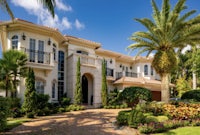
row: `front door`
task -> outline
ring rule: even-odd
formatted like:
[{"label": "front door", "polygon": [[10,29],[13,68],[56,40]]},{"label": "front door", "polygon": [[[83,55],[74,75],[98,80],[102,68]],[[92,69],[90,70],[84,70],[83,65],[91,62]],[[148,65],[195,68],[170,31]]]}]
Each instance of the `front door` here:
[{"label": "front door", "polygon": [[86,76],[84,74],[82,77],[82,93],[83,99],[83,103],[88,104],[88,80]]}]

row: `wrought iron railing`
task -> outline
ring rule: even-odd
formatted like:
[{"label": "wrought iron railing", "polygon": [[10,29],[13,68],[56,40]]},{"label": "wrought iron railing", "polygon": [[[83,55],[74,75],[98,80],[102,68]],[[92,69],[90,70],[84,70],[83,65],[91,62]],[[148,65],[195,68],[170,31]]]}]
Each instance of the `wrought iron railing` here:
[{"label": "wrought iron railing", "polygon": [[25,47],[24,52],[27,54],[28,58],[28,62],[38,63],[45,64],[50,64],[50,52],[46,52],[37,50],[26,49]]},{"label": "wrought iron railing", "polygon": [[125,72],[125,76],[128,77],[137,77],[137,73],[131,72]]}]

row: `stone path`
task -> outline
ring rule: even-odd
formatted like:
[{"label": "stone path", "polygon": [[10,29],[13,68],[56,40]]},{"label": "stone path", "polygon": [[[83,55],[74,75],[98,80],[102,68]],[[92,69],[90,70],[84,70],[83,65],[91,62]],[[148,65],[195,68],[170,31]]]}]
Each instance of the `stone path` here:
[{"label": "stone path", "polygon": [[21,125],[15,128],[8,132],[2,134],[9,135],[137,135],[138,133],[137,131],[128,127],[121,127],[118,129],[114,126],[113,122],[115,121],[116,116],[120,110],[112,109],[89,109],[87,110],[75,112],[70,112],[62,114],[53,115],[53,116],[40,117],[30,122],[23,123],[23,125]]}]

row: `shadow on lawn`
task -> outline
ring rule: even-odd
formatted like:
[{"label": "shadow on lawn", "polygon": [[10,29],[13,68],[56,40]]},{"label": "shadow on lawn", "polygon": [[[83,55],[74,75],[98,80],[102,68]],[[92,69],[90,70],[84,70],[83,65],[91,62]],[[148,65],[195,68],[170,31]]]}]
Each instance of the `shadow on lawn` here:
[{"label": "shadow on lawn", "polygon": [[84,111],[74,112],[70,112],[58,115],[43,117],[33,120],[34,121],[29,123],[25,123],[22,125],[17,127],[9,132],[3,133],[6,134],[10,134],[31,135],[96,135],[119,135],[114,128],[112,123],[115,119],[116,118],[116,114],[111,113],[113,112],[105,111],[101,111],[98,109],[93,109],[93,111],[88,110]]}]

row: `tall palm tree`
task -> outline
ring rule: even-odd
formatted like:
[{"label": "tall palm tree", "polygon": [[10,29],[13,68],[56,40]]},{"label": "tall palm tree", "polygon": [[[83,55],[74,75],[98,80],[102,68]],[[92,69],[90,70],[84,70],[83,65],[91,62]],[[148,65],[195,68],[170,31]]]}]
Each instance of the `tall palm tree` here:
[{"label": "tall palm tree", "polygon": [[[51,14],[54,19],[55,14],[54,9],[56,4],[55,0],[36,0],[39,2],[46,8],[48,9],[48,10]],[[14,20],[14,15],[11,9],[10,8],[9,4],[8,4],[7,0],[0,0],[0,7],[5,11],[8,13],[12,20]]]},{"label": "tall palm tree", "polygon": [[6,88],[5,86],[6,92],[6,96],[8,96],[8,91],[10,87],[10,82],[12,82],[12,84],[13,88],[11,94],[12,92],[12,97],[16,97],[17,83],[18,82],[20,77],[24,77],[26,74],[26,69],[25,65],[27,60],[27,55],[22,52],[15,50],[10,50],[5,52],[4,51],[2,59],[0,59],[0,66],[2,78],[5,78]]},{"label": "tall palm tree", "polygon": [[185,4],[186,0],[179,0],[176,4],[172,10],[169,0],[163,0],[161,11],[157,6],[154,0],[152,0],[153,20],[147,18],[141,19],[135,19],[140,23],[146,27],[147,31],[143,32],[144,31],[136,32],[132,35],[131,40],[136,42],[131,45],[127,47],[132,51],[136,49],[140,49],[137,55],[143,54],[141,53],[147,52],[147,56],[153,52],[155,53],[154,58],[152,62],[152,66],[154,67],[156,71],[161,77],[161,97],[162,101],[167,102],[169,101],[169,76],[172,71],[176,68],[177,64],[177,60],[176,51],[182,49],[189,44],[194,46],[200,42],[200,16],[191,17],[196,11],[194,10],[184,13],[181,12],[186,8]]}]

